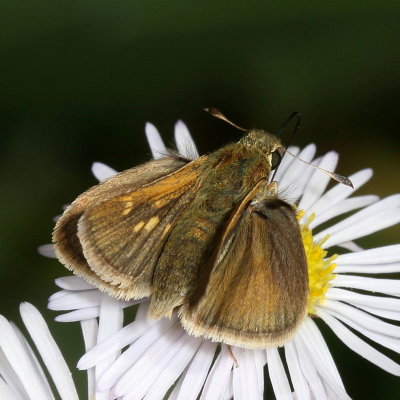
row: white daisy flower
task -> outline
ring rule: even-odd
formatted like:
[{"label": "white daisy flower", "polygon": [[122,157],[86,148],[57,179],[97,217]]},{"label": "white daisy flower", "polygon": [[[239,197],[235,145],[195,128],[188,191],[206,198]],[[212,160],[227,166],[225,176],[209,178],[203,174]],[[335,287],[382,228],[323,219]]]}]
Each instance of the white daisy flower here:
[{"label": "white daisy flower", "polygon": [[[308,314],[293,337],[280,349],[273,347],[266,350],[250,350],[213,342],[188,335],[181,326],[176,316],[170,319],[146,320],[148,299],[126,302],[111,298],[80,278],[73,276],[57,279],[56,284],[62,289],[49,299],[49,309],[68,312],[55,319],[64,322],[81,321],[87,353],[79,360],[78,368],[88,370],[95,399],[171,399],[175,400],[206,399],[262,399],[264,390],[264,368],[265,364],[276,399],[349,399],[329,349],[314,319],[321,318],[347,347],[389,373],[400,376],[400,366],[364,340],[362,336],[400,354],[400,328],[381,319],[400,321],[400,280],[367,277],[359,275],[400,272],[400,244],[365,250],[353,241],[400,222],[400,195],[393,195],[381,200],[375,195],[351,196],[355,190],[338,183],[327,191],[329,177],[286,154],[274,178],[281,189],[291,188],[289,202],[297,204],[302,235],[308,263],[310,292],[308,300]],[[302,149],[293,147],[288,150],[303,160],[333,172],[339,159],[337,153],[332,152],[315,159],[316,147],[312,144]],[[184,123],[180,121],[175,126],[176,145],[181,155],[190,159],[198,157],[196,147]],[[154,158],[158,158],[166,154],[167,150],[156,128],[147,123],[146,132]],[[349,176],[356,191],[372,177],[372,170],[366,169]],[[113,175],[115,171],[100,163],[94,163],[92,171],[100,181]],[[139,303],[134,322],[123,325],[123,309]],[[324,229],[320,229],[321,224],[354,210],[360,210]],[[41,247],[42,254],[54,257],[52,245]],[[344,249],[339,255],[331,252],[333,246]],[[366,295],[366,291],[379,293]]]},{"label": "white daisy flower", "polygon": [[[54,392],[37,357],[26,339],[16,326],[0,314],[0,399],[7,400],[55,400]],[[25,326],[31,337],[52,381],[52,386],[56,388],[58,396],[63,400],[79,400],[78,396],[67,365],[60,351],[50,333],[45,321],[36,308],[27,302],[20,305],[20,312]]]}]

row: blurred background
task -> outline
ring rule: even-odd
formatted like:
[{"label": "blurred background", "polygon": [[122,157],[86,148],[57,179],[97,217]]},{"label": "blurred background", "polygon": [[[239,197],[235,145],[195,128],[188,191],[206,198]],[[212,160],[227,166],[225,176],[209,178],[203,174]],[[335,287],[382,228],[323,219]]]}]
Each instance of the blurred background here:
[{"label": "blurred background", "polygon": [[[204,106],[217,106],[236,123],[248,128],[259,127],[274,132],[293,110],[303,112],[302,126],[294,142],[299,145],[316,142],[320,154],[333,149],[340,152],[339,173],[346,174],[371,166],[376,175],[359,193],[375,193],[383,197],[400,191],[399,111],[400,105],[399,2],[350,1],[345,2],[249,1],[214,2],[160,1],[37,1],[33,2],[1,1],[0,70],[0,222],[0,313],[22,325],[18,312],[18,303],[30,301],[43,311],[72,368],[83,351],[78,324],[63,325],[53,322],[55,313],[46,310],[47,297],[55,291],[54,278],[68,274],[60,264],[37,254],[37,246],[50,242],[54,216],[60,213],[61,206],[95,183],[89,169],[93,161],[101,161],[120,171],[147,160],[150,154],[144,135],[144,123],[149,120],[157,126],[167,143],[173,143],[173,128],[177,119],[185,120],[202,154],[240,137],[238,131],[201,111]],[[400,397],[400,380],[382,371],[353,353],[322,327],[349,394],[355,399],[392,399]],[[362,246],[371,247],[400,242],[400,227],[396,226],[359,241]],[[77,372],[77,382],[84,387],[85,375]],[[396,360],[400,358],[385,352]]]}]

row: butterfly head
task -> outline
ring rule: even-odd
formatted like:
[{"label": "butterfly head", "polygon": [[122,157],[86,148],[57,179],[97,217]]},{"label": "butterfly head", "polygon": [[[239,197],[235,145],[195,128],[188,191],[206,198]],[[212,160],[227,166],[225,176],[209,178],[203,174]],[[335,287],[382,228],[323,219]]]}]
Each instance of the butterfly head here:
[{"label": "butterfly head", "polygon": [[268,161],[270,165],[272,170],[276,169],[280,163],[283,156],[285,152],[285,148],[277,137],[268,133],[263,130],[257,129],[251,129],[239,142],[250,147],[255,148],[259,150],[264,154]]}]

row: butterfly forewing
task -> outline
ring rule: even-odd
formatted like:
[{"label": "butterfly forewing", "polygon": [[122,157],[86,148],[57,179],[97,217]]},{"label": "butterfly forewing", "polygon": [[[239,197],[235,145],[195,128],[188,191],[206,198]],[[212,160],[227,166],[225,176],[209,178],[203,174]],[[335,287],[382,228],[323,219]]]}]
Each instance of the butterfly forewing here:
[{"label": "butterfly forewing", "polygon": [[139,189],[94,206],[87,210],[80,219],[78,225],[78,235],[86,259],[94,272],[103,280],[118,286],[118,297],[127,298],[137,298],[146,296],[151,293],[151,283],[153,272],[163,248],[166,239],[176,220],[196,195],[195,187],[198,181],[201,160],[191,163],[179,170]]},{"label": "butterfly forewing", "polygon": [[[196,182],[203,158],[188,164],[180,160],[169,158],[152,161],[140,167],[127,170],[88,190],[75,200],[57,223],[53,237],[57,254],[61,261],[78,275],[83,276],[101,289],[105,289],[115,296],[124,298],[141,297],[150,294],[150,281],[156,256],[161,251],[165,238],[175,219],[194,195],[192,189]],[[112,271],[112,275],[105,275],[106,270]]]},{"label": "butterfly forewing", "polygon": [[[271,345],[280,344],[291,335],[305,314],[308,289],[308,275],[305,255],[300,232],[295,213],[291,206],[279,199],[264,199],[251,203],[243,210],[243,203],[230,219],[236,221],[233,229],[230,222],[231,233],[227,235],[215,253],[213,266],[202,293],[197,293],[191,303],[182,308],[181,313],[182,322],[187,331],[195,335],[202,335],[218,341],[249,348],[264,348]],[[240,216],[235,214],[240,209]]]}]

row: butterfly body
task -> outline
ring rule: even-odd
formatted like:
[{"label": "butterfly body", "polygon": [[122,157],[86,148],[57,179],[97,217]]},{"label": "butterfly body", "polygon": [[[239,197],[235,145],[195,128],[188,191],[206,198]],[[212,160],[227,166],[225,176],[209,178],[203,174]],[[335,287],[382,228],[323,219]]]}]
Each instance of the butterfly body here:
[{"label": "butterfly body", "polygon": [[177,311],[186,330],[191,334],[245,347],[258,348],[278,343],[290,336],[304,315],[308,289],[307,267],[299,228],[293,208],[278,198],[276,184],[268,184],[274,155],[283,151],[278,139],[262,131],[252,130],[240,141],[190,162],[169,158],[154,161],[121,173],[90,189],[75,200],[57,223],[53,236],[57,255],[66,266],[98,287],[119,298],[126,299],[152,296],[148,315],[153,318],[168,317]]}]

